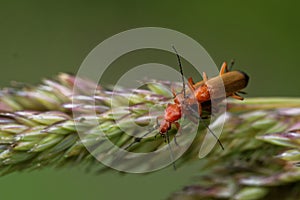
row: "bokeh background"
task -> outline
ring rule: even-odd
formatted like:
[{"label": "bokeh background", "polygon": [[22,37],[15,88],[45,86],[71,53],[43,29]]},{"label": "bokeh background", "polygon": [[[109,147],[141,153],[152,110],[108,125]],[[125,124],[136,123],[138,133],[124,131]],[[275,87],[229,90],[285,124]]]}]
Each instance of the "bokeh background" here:
[{"label": "bokeh background", "polygon": [[[12,80],[36,84],[44,77],[52,77],[61,72],[76,73],[81,63],[88,53],[99,43],[112,35],[131,28],[150,26],[170,28],[186,34],[198,41],[208,52],[218,65],[223,61],[235,58],[236,62],[235,68],[245,70],[251,77],[250,84],[247,90],[249,96],[281,96],[300,97],[299,77],[300,73],[299,59],[300,39],[300,5],[299,1],[217,1],[184,1],[180,2],[172,1],[72,1],[66,2],[43,1],[6,1],[0,0],[0,87],[8,86]],[[89,173],[75,167],[71,169],[45,169],[38,171],[11,174],[0,178],[0,189],[1,199],[45,199],[70,199],[74,200],[85,199],[164,199],[172,192],[191,182],[191,178],[197,169],[197,162],[186,165],[175,172],[170,167],[155,173],[144,175],[121,175],[114,171],[100,175]],[[119,68],[133,66],[148,59],[163,63],[171,61],[176,66],[175,58],[158,52],[146,52],[118,61],[107,75],[107,82],[114,79]]]}]

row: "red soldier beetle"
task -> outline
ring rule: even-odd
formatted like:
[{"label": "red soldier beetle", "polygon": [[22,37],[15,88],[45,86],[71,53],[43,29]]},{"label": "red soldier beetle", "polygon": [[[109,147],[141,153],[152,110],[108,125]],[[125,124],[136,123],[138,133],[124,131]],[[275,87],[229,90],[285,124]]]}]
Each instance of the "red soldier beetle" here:
[{"label": "red soldier beetle", "polygon": [[[211,97],[210,93],[214,92],[214,98],[218,98],[222,97],[217,95],[222,93],[218,91],[225,89],[226,97],[231,97],[239,100],[243,100],[243,98],[237,94],[239,92],[247,86],[249,80],[249,76],[245,73],[241,71],[229,71],[226,62],[223,62],[220,71],[219,76],[208,79],[208,78],[205,72],[203,72],[203,80],[199,82],[195,83],[191,77],[188,80],[189,93],[186,92],[182,66],[180,58],[174,46],[173,47],[177,57],[180,69],[182,80],[183,88],[181,93],[177,94],[172,90],[173,96],[173,103],[169,103],[166,108],[163,116],[159,116],[157,119],[161,118],[164,119],[160,122],[159,129],[159,134],[163,137],[165,137],[170,149],[172,160],[173,158],[173,154],[169,143],[170,143],[169,139],[168,132],[171,129],[172,125],[176,125],[178,132],[180,129],[180,125],[178,120],[182,118],[183,112],[190,112],[200,120],[214,137],[215,137],[222,149],[224,148],[221,142],[211,129],[204,122],[201,116],[202,112],[202,108],[201,104],[210,101]],[[135,143],[140,142],[142,138],[148,134],[147,132],[145,135],[139,138],[135,138],[135,141],[125,148],[126,150]],[[198,104],[198,112],[196,112],[189,107],[196,104]],[[223,84],[220,83],[220,77],[223,82]],[[173,166],[175,170],[175,165],[173,161]]]}]

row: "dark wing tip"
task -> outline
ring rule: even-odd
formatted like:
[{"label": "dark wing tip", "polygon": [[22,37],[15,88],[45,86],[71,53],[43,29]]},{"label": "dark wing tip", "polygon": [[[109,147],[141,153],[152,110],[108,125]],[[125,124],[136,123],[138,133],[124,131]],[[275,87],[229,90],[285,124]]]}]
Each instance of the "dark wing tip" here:
[{"label": "dark wing tip", "polygon": [[249,76],[244,72],[239,70],[240,73],[244,75],[243,76],[245,77],[246,86],[248,84],[249,80]]}]

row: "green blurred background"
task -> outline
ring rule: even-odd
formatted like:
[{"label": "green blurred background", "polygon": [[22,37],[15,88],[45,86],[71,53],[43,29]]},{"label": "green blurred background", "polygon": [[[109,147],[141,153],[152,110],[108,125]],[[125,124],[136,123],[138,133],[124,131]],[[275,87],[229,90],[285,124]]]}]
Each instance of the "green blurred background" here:
[{"label": "green blurred background", "polygon": [[[250,96],[287,96],[300,97],[299,73],[300,26],[299,1],[224,1],[182,1],[181,3],[173,1],[76,1],[63,2],[15,1],[4,1],[0,0],[0,65],[1,69],[0,80],[0,86],[5,87],[13,80],[29,83],[37,83],[44,77],[51,77],[60,72],[67,72],[76,73],[81,63],[88,53],[99,43],[112,35],[131,28],[147,26],[165,27],[179,31],[188,35],[201,43],[218,65],[223,61],[235,58],[236,62],[235,68],[244,70],[251,76],[250,85],[246,90]],[[82,169],[46,169],[39,171],[11,174],[0,178],[0,191],[1,199],[71,199],[75,200],[84,199],[164,199],[172,192],[191,182],[191,178],[197,169],[197,162],[174,171],[170,167],[161,171],[144,176],[138,175],[128,175],[122,176],[115,172],[99,175],[87,173]],[[174,57],[163,56],[154,58],[164,61],[171,59],[176,64]],[[128,64],[136,63],[133,59],[122,61]]]}]

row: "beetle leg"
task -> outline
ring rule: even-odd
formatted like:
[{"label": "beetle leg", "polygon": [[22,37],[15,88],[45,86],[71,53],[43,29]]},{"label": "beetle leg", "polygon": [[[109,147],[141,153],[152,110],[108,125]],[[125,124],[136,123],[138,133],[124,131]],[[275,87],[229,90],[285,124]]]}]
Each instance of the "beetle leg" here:
[{"label": "beetle leg", "polygon": [[174,88],[172,87],[171,86],[171,91],[173,95],[173,99],[174,98],[176,97],[176,93]]},{"label": "beetle leg", "polygon": [[195,89],[193,85],[194,85],[194,83],[192,78],[191,76],[188,80],[188,87],[190,88],[191,92],[193,92],[194,94]]},{"label": "beetle leg", "polygon": [[168,136],[169,138],[168,134],[168,130],[166,133],[162,135],[163,138],[165,143],[169,142],[168,141]]},{"label": "beetle leg", "polygon": [[235,93],[234,92],[231,96],[231,97],[236,99],[239,100],[243,100],[244,98]]},{"label": "beetle leg", "polygon": [[176,127],[178,131],[178,132],[182,130],[181,129],[179,122],[174,122],[174,124]]},{"label": "beetle leg", "polygon": [[188,81],[191,85],[194,85],[195,84],[192,77],[190,77],[189,76]]},{"label": "beetle leg", "polygon": [[206,83],[208,80],[208,78],[205,72],[203,72],[203,81]]},{"label": "beetle leg", "polygon": [[227,64],[228,63],[224,62],[223,63],[221,67],[221,69],[219,75],[222,75],[228,71]]},{"label": "beetle leg", "polygon": [[165,117],[162,115],[158,116],[157,115],[156,122],[156,126],[154,127],[159,127],[160,125],[159,120],[161,120]]}]

